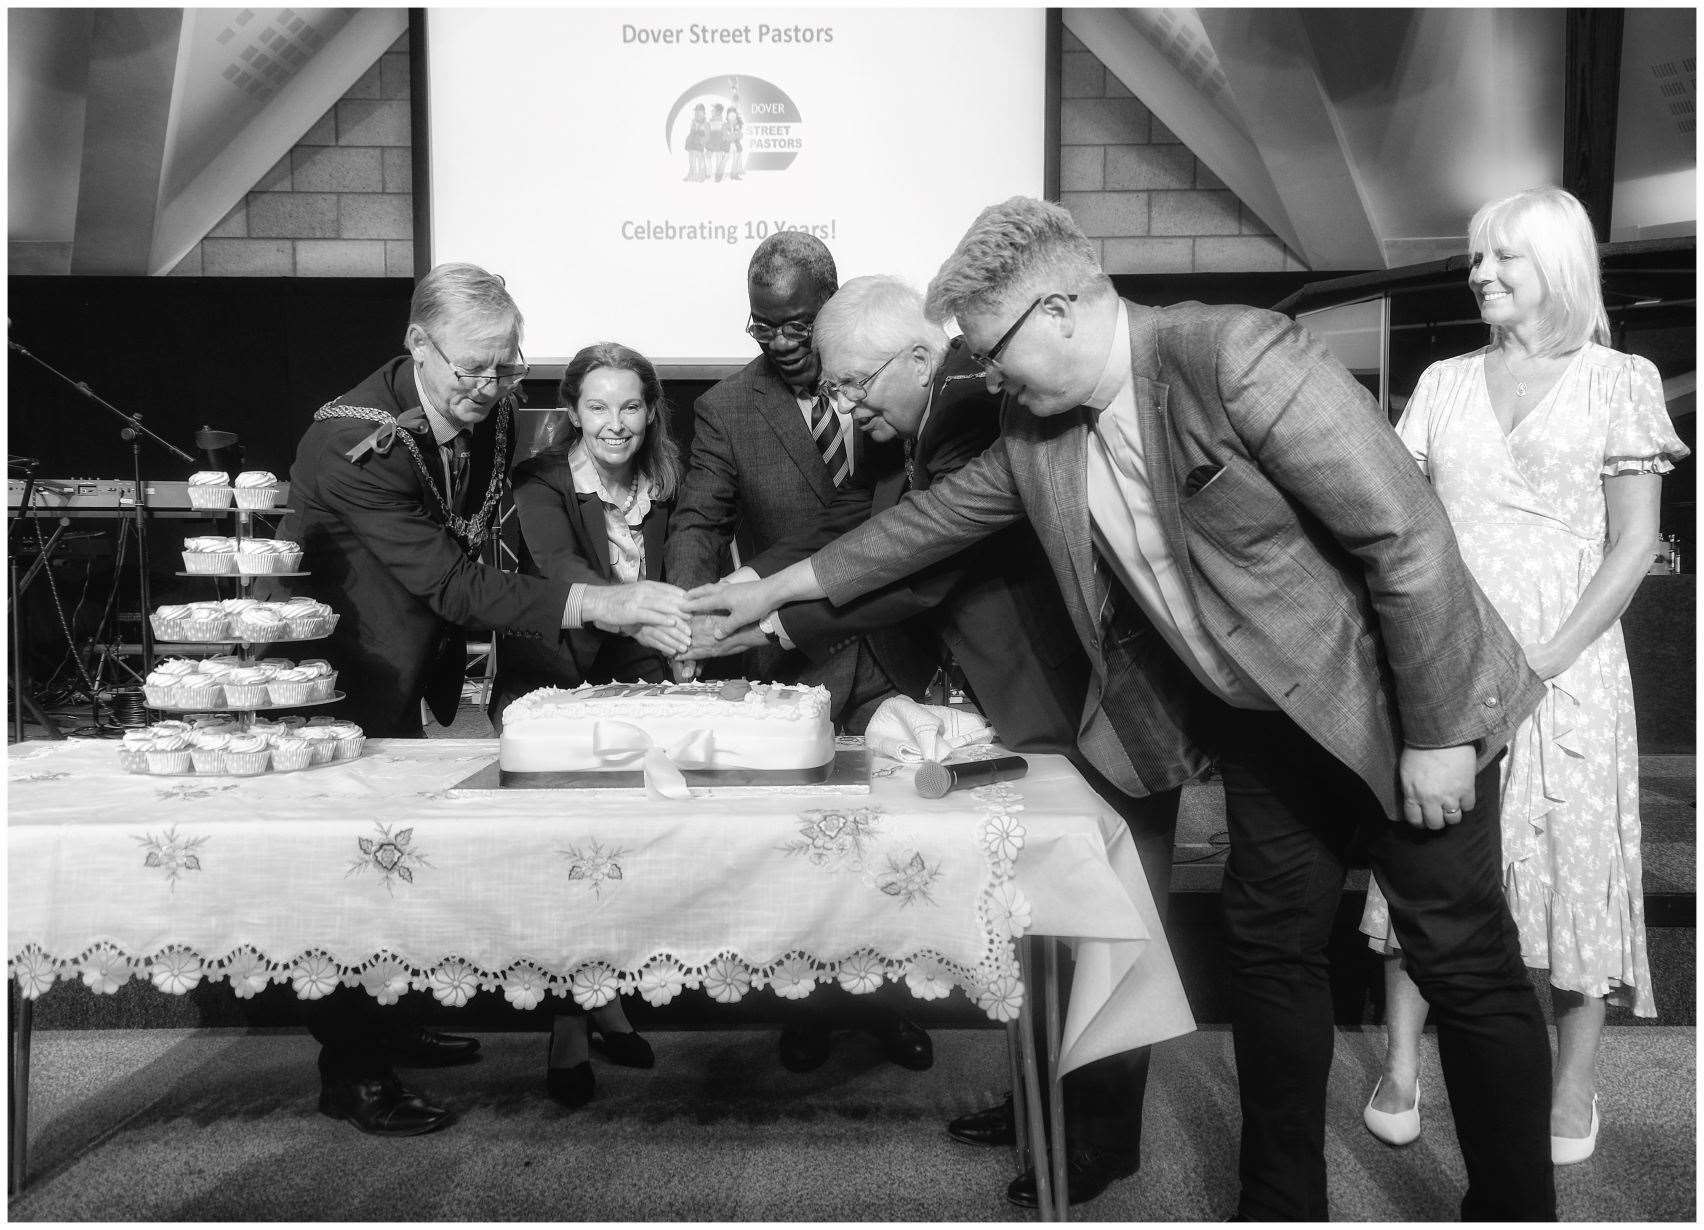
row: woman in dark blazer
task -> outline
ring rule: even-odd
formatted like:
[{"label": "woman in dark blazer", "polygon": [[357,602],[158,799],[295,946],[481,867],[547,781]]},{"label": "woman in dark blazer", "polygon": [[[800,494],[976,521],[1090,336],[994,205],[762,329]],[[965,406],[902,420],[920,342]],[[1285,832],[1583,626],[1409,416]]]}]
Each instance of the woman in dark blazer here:
[{"label": "woman in dark blazer", "polygon": [[[665,529],[682,469],[678,446],[669,433],[667,408],[655,369],[643,355],[618,343],[601,343],[582,349],[566,367],[558,390],[566,419],[565,436],[513,470],[513,495],[522,533],[521,571],[579,587],[661,581]],[[497,669],[487,713],[500,733],[504,709],[518,697],[539,687],[573,688],[584,683],[671,679],[667,647],[647,629],[614,629],[590,624],[565,628],[554,642],[521,636],[499,637]]]},{"label": "woman in dark blazer", "polygon": [[[562,439],[514,469],[513,494],[522,533],[521,571],[570,584],[570,624],[554,642],[520,636],[499,637],[489,716],[500,733],[504,709],[516,698],[539,687],[572,687],[615,680],[661,682],[672,678],[667,658],[673,648],[659,631],[646,627],[574,626],[573,612],[587,586],[660,584],[664,535],[683,464],[669,431],[668,411],[654,367],[643,355],[619,343],[601,343],[582,349],[566,367],[558,390],[568,426]],[[585,1015],[575,1012],[554,1017],[545,1086],[554,1099],[572,1107],[585,1103],[594,1093],[587,1038],[595,1032],[613,1063],[648,1068],[655,1062],[649,1045],[631,1028],[617,998]]]}]

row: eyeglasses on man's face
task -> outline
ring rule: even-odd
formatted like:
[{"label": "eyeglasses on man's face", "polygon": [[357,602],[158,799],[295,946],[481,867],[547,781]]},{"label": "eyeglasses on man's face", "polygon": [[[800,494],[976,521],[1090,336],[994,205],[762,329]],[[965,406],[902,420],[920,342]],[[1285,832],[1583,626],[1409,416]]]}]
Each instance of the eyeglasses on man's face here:
[{"label": "eyeglasses on man's face", "polygon": [[855,381],[836,381],[832,379],[824,379],[818,386],[818,395],[830,399],[843,398],[850,404],[860,403],[866,398],[869,386],[884,369],[896,359],[909,350],[908,345],[895,352],[868,374]]},{"label": "eyeglasses on man's face", "polygon": [[[1001,355],[1038,306],[1050,296],[1051,292],[1037,297],[1001,336],[986,353],[972,351],[969,357],[984,374],[999,366]],[[1067,294],[1063,296],[1068,302],[1076,302],[1078,294]]]},{"label": "eyeglasses on man's face", "polygon": [[814,321],[789,320],[778,326],[749,317],[744,331],[760,344],[767,344],[775,339],[778,335],[787,340],[798,343],[805,343],[812,337],[814,330]]},{"label": "eyeglasses on man's face", "polygon": [[524,361],[524,354],[520,356],[523,360],[519,365],[495,367],[490,373],[476,373],[465,371],[456,366],[429,333],[422,329],[422,333],[436,352],[449,368],[456,380],[466,389],[472,391],[483,391],[494,386],[497,392],[509,392],[520,384],[530,370],[530,365]]}]

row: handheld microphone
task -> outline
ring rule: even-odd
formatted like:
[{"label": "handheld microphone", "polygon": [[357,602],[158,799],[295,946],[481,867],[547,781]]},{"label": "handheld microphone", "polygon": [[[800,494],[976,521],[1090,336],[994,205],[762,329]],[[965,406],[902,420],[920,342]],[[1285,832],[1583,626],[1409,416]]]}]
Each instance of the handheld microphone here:
[{"label": "handheld microphone", "polygon": [[914,789],[925,798],[941,798],[952,790],[970,788],[1020,778],[1027,774],[1028,763],[1022,756],[1011,755],[991,759],[957,763],[946,765],[933,761],[924,761],[914,775]]}]

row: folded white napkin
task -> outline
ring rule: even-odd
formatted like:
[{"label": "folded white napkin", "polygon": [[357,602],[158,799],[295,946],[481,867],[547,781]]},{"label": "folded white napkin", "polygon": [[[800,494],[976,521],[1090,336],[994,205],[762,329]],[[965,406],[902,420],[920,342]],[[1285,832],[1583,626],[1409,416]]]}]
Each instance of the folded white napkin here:
[{"label": "folded white napkin", "polygon": [[993,741],[995,731],[986,720],[974,712],[942,706],[925,705],[905,697],[893,697],[882,703],[870,720],[865,735],[866,748],[876,753],[906,763],[919,763],[925,760],[944,761],[954,750]]}]

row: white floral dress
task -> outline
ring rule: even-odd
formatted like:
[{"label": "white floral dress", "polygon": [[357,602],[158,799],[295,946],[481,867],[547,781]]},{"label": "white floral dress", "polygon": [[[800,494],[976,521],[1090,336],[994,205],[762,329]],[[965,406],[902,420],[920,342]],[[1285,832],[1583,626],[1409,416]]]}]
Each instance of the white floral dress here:
[{"label": "white floral dress", "polygon": [[[1397,429],[1446,508],[1468,568],[1522,646],[1549,640],[1573,608],[1603,560],[1607,527],[1602,478],[1626,473],[1666,473],[1689,452],[1672,430],[1657,371],[1649,361],[1590,343],[1576,355],[1556,385],[1507,436],[1493,413],[1484,381],[1488,349],[1434,364],[1424,372]],[[1632,690],[1621,628],[1615,623],[1547,686],[1538,710],[1518,728],[1502,766],[1503,883],[1528,967],[1548,969],[1553,986],[1630,1005],[1637,1016],[1655,1016],[1644,930],[1638,802],[1638,762]],[[1361,925],[1377,951],[1397,952],[1386,901],[1374,880]]]}]

